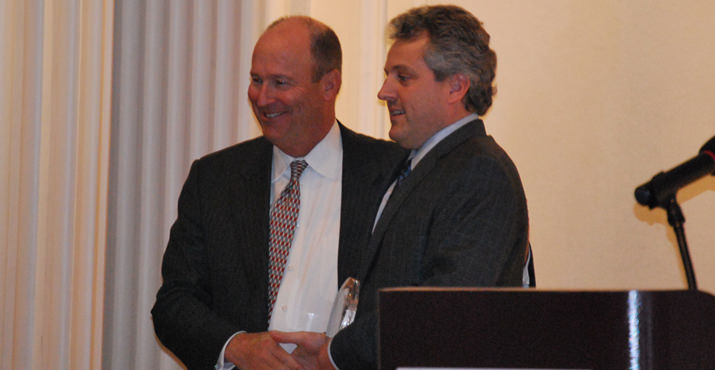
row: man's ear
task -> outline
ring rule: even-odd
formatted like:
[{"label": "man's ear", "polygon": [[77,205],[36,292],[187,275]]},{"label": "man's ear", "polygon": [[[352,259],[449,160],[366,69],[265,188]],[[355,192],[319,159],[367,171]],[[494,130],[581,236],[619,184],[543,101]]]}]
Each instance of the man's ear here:
[{"label": "man's ear", "polygon": [[322,78],[320,82],[322,91],[326,100],[330,100],[335,99],[338,93],[341,86],[341,73],[338,69],[334,69],[326,73]]},{"label": "man's ear", "polygon": [[458,73],[448,77],[447,81],[449,85],[449,91],[448,102],[450,103],[461,102],[464,97],[467,93],[469,89],[470,85],[470,81],[468,77],[460,73]]}]

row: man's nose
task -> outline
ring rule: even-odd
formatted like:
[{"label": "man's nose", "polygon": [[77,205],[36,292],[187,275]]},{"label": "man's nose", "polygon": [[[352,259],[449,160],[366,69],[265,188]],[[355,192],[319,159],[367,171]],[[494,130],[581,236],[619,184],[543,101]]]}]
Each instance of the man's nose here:
[{"label": "man's nose", "polygon": [[383,82],[381,89],[379,90],[377,95],[378,99],[383,100],[388,102],[391,101],[395,101],[394,90],[390,81],[387,77]]},{"label": "man's nose", "polygon": [[264,83],[259,86],[254,87],[255,89],[255,94],[254,101],[257,106],[265,106],[269,104],[273,101],[273,95],[272,91],[268,85]]}]

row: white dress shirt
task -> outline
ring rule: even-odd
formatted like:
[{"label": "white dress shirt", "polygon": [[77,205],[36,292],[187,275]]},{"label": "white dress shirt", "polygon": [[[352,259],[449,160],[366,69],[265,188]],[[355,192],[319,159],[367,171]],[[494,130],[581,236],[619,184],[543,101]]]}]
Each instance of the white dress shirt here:
[{"label": "white dress shirt", "polygon": [[[337,267],[341,204],[343,151],[339,127],[336,122],[324,139],[317,144],[303,159],[309,164],[300,177],[300,211],[282,282],[279,289],[269,325],[269,330],[326,332],[329,316],[338,287]],[[302,158],[293,158],[274,146],[273,153],[271,188],[271,208],[289,182],[291,161]],[[224,346],[217,363],[216,369],[232,369],[233,364],[224,361],[224,352],[231,336]],[[294,349],[294,345],[283,345],[290,352]]]}]

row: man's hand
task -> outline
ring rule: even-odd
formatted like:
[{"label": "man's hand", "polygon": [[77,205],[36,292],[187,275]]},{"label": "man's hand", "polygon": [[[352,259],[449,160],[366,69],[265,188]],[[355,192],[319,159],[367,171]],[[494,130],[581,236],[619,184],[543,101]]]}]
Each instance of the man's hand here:
[{"label": "man's hand", "polygon": [[328,354],[328,346],[331,339],[324,334],[315,332],[284,332],[274,331],[269,333],[275,341],[281,343],[294,343],[298,347],[292,352],[292,357],[306,369],[325,369],[334,370]]},{"label": "man's hand", "polygon": [[232,338],[228,344],[225,353],[226,359],[242,370],[265,369],[284,369],[301,370],[305,368],[276,342],[268,332],[262,332],[260,333],[241,333]]}]

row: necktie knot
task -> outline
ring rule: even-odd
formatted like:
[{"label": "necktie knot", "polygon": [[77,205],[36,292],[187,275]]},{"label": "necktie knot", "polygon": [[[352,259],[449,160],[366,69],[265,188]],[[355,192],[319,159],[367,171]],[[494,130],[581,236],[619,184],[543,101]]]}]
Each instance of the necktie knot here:
[{"label": "necktie knot", "polygon": [[307,162],[304,160],[295,160],[290,163],[291,173],[290,181],[296,181],[301,176],[303,171],[308,167]]},{"label": "necktie knot", "polygon": [[408,158],[403,164],[403,166],[400,171],[397,178],[396,182],[396,186],[399,186],[404,179],[411,173],[411,158]]}]

